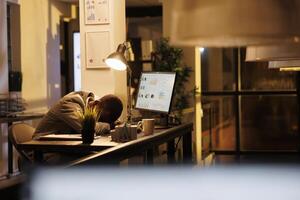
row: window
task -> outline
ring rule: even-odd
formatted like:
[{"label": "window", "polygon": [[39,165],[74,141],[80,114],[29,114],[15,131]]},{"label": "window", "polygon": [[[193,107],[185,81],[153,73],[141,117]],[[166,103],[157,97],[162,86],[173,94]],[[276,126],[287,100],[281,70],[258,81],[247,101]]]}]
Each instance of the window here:
[{"label": "window", "polygon": [[[209,104],[210,113],[204,111],[204,116],[203,120],[209,120],[203,124],[203,130],[210,130],[210,133],[203,132],[203,136],[210,134],[209,136],[211,145],[211,150],[235,150],[235,143],[236,125],[235,102],[235,98],[231,95],[227,96],[219,95],[214,96],[205,96],[203,99],[204,102],[208,102],[205,104]],[[206,118],[209,117],[209,119]]]},{"label": "window", "polygon": [[240,140],[241,150],[267,150],[271,151],[276,150],[293,150],[297,149],[298,124],[297,99],[295,95],[249,95],[241,97],[241,123]]},{"label": "window", "polygon": [[[228,49],[207,48],[201,55],[201,60],[202,100],[203,104],[210,104],[211,132],[211,147],[213,151],[278,151],[297,150],[298,140],[298,103],[296,89],[296,72],[281,72],[278,70],[268,69],[268,62],[245,62],[245,49],[226,48]],[[203,134],[207,126],[208,120],[203,120]]]},{"label": "window", "polygon": [[201,79],[202,83],[202,91],[208,92],[209,91],[234,91],[236,86],[235,84],[236,80],[235,79],[235,75],[237,67],[237,49],[229,49],[209,48],[202,52],[201,62],[202,71],[202,75]]},{"label": "window", "polygon": [[268,69],[268,62],[245,62],[245,48],[241,52],[241,90],[246,91],[282,91],[282,90],[286,91],[288,90],[292,91],[296,89],[296,76],[295,72],[281,72],[277,69]]}]

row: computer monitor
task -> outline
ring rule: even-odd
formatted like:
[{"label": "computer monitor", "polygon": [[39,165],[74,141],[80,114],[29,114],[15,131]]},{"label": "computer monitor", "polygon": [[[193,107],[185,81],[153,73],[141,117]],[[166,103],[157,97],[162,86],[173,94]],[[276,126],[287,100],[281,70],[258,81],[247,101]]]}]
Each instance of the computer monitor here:
[{"label": "computer monitor", "polygon": [[176,73],[174,72],[142,72],[140,80],[139,88],[137,96],[136,104],[135,108],[145,110],[168,114],[170,110],[175,83]]},{"label": "computer monitor", "polygon": [[80,49],[80,33],[78,32],[73,32],[73,65],[74,85],[74,91],[81,91],[81,66]]}]

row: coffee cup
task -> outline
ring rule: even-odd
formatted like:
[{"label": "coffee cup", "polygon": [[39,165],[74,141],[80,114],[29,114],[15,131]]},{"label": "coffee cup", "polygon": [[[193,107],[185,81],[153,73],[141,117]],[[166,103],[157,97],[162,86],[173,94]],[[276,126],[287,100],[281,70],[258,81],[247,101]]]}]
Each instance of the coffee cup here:
[{"label": "coffee cup", "polygon": [[142,130],[145,136],[150,135],[152,135],[154,133],[155,119],[142,119],[142,121],[139,121],[137,126],[140,127],[141,127]]},{"label": "coffee cup", "polygon": [[132,140],[137,139],[137,125],[132,125],[125,124],[121,125],[117,125],[113,131],[111,131],[111,133],[112,141],[119,142],[126,142]]},{"label": "coffee cup", "polygon": [[130,140],[138,139],[137,138],[137,125],[131,125],[127,127],[128,132],[129,134]]}]

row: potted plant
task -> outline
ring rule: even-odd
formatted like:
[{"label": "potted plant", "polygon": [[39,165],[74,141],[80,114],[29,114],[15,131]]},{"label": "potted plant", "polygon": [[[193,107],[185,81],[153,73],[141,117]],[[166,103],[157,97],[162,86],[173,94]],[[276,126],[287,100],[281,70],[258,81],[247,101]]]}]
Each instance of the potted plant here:
[{"label": "potted plant", "polygon": [[169,40],[166,38],[161,38],[157,44],[156,50],[152,54],[152,65],[154,71],[169,72],[177,72],[177,78],[175,86],[174,95],[172,106],[172,110],[174,114],[177,113],[177,116],[175,116],[180,123],[182,116],[182,111],[190,105],[188,99],[195,94],[195,89],[191,90],[186,90],[185,85],[189,80],[190,75],[192,70],[189,66],[185,65],[182,61],[183,54],[183,50],[169,45]]},{"label": "potted plant", "polygon": [[81,134],[82,138],[82,142],[85,144],[89,144],[93,143],[94,139],[95,131],[95,126],[100,116],[100,115],[97,108],[88,106],[84,109],[83,113],[80,113],[80,117],[82,126]]}]

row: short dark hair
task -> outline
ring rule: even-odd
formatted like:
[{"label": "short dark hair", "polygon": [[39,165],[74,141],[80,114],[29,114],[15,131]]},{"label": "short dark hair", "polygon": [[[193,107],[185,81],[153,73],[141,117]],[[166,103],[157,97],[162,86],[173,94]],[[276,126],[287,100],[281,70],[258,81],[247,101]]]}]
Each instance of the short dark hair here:
[{"label": "short dark hair", "polygon": [[99,103],[101,111],[101,115],[100,116],[99,121],[108,123],[112,123],[116,121],[120,116],[122,112],[123,108],[123,105],[121,99],[116,96],[111,94],[103,96],[99,100],[100,103]]}]

